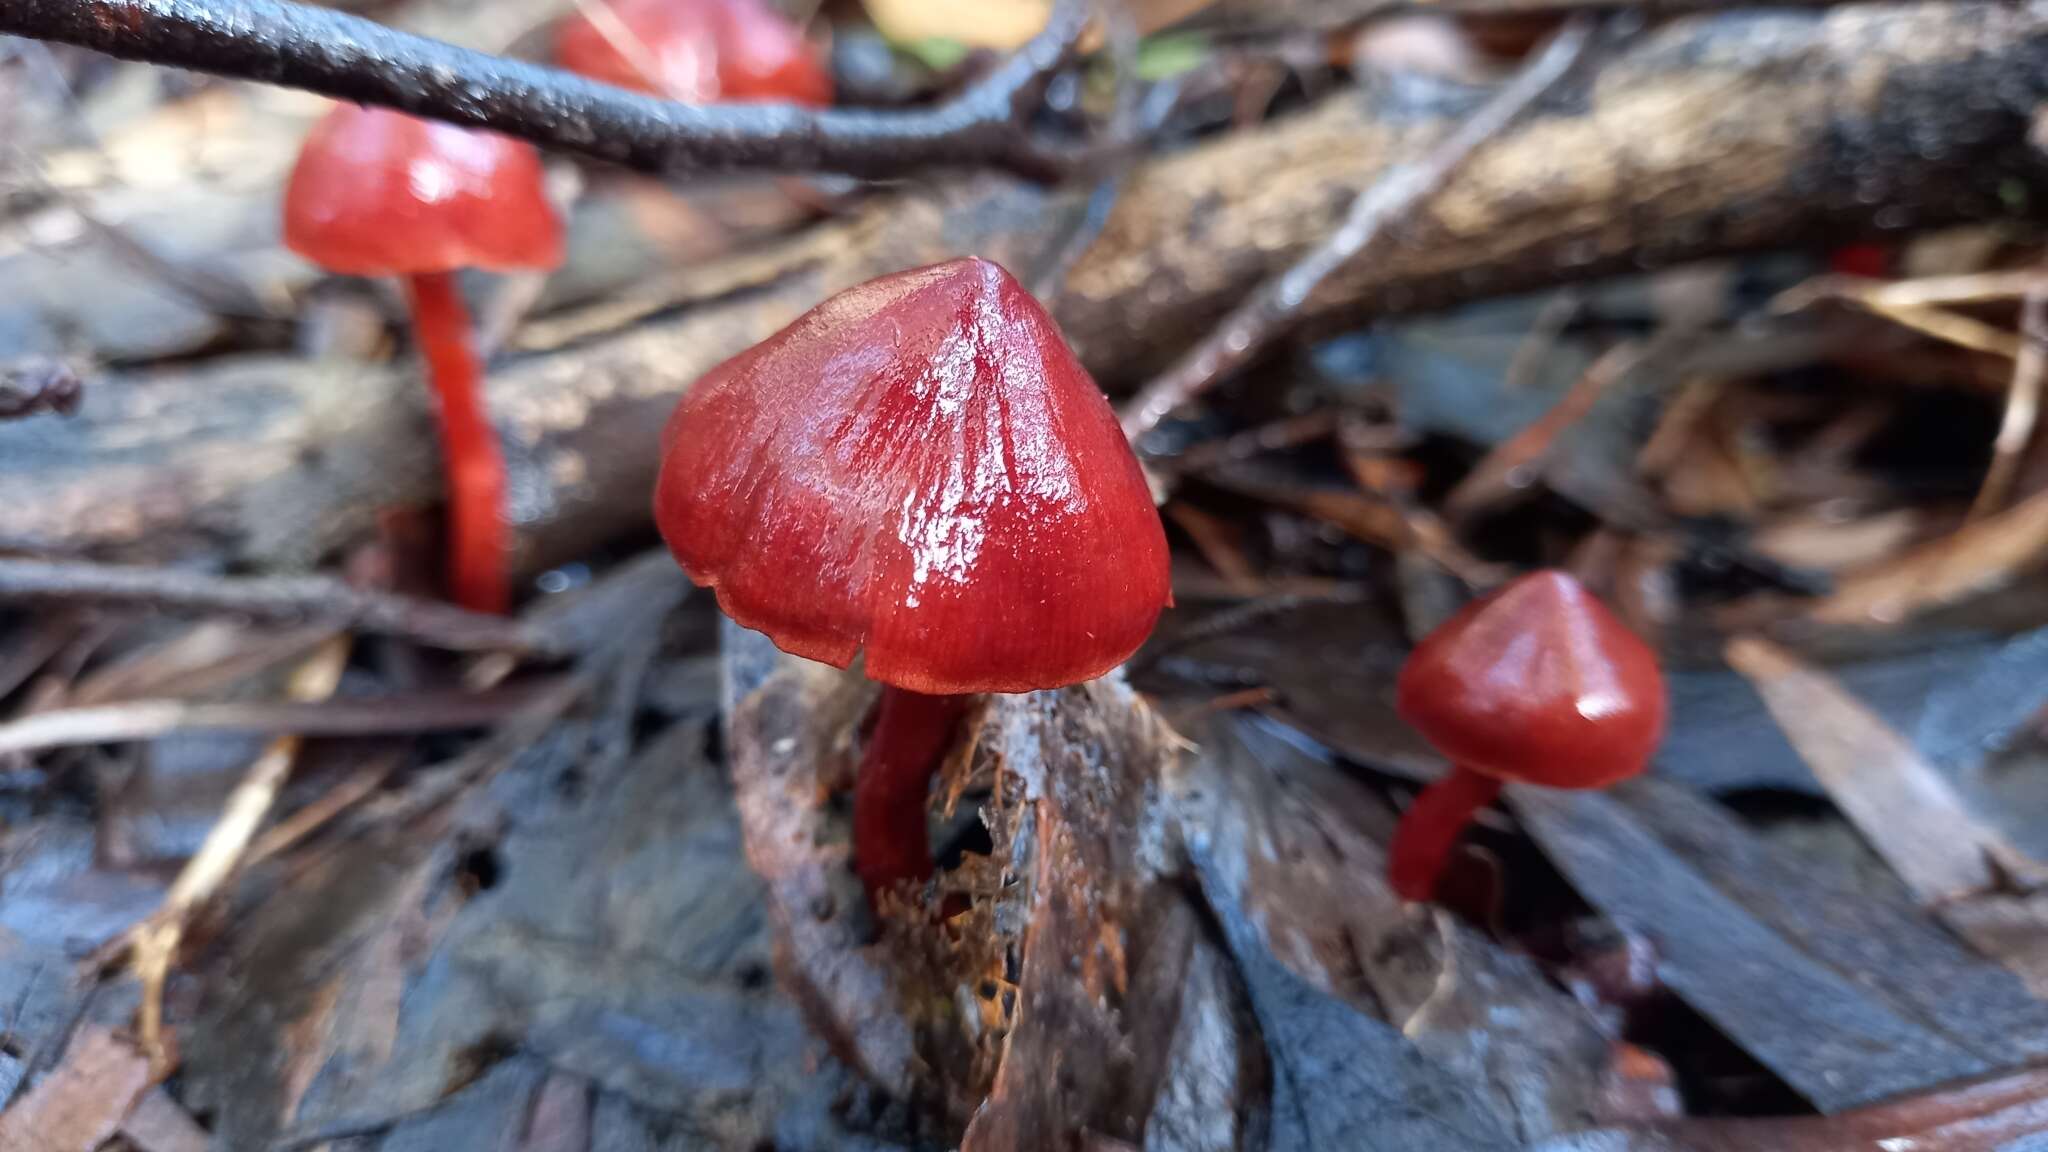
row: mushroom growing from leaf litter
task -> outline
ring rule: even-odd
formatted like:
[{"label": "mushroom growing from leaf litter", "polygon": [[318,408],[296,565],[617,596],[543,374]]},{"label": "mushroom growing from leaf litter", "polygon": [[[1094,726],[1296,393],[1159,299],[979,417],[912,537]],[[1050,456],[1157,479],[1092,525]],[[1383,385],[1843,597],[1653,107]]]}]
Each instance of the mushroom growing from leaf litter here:
[{"label": "mushroom growing from leaf litter", "polygon": [[563,259],[562,226],[545,193],[540,156],[532,146],[503,136],[415,118],[383,109],[340,104],[310,132],[291,175],[285,196],[284,235],[290,249],[337,274],[403,277],[430,383],[437,394],[449,513],[449,585],[455,602],[478,611],[503,612],[510,603],[503,503],[505,487],[503,458],[483,405],[479,364],[455,273],[466,266],[498,271],[553,268]]},{"label": "mushroom growing from leaf litter", "polygon": [[1568,789],[1602,788],[1644,771],[1662,734],[1667,705],[1656,654],[1573,577],[1559,570],[1529,573],[1459,612],[1415,646],[1398,678],[1396,705],[1401,716],[1453,762],[1450,772],[1424,790],[1402,816],[1389,853],[1390,880],[1397,893],[1409,901],[1430,899],[1456,839],[1471,817],[1511,781]]},{"label": "mushroom growing from leaf litter", "polygon": [[694,582],[713,588],[725,613],[793,654],[845,668],[864,650],[866,675],[885,686],[854,786],[855,865],[870,896],[933,871],[925,820],[930,781],[972,694],[1057,688],[1100,677],[1142,644],[1170,597],[1166,540],[1143,474],[1104,396],[1067,346],[1047,312],[1009,273],[991,262],[971,258],[884,276],[836,295],[766,340],[712,369],[684,396],[666,430],[654,515],[673,553]]}]

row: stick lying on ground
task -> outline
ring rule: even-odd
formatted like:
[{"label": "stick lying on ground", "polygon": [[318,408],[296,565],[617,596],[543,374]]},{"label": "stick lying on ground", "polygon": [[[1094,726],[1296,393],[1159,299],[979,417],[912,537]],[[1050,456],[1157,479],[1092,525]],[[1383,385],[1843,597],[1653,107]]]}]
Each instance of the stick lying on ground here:
[{"label": "stick lying on ground", "polygon": [[366,632],[401,637],[452,651],[548,651],[552,640],[519,621],[474,613],[439,603],[363,590],[337,580],[318,577],[223,577],[193,571],[0,558],[0,602],[63,603],[160,610],[194,614],[217,613],[238,615],[270,624],[329,623]]},{"label": "stick lying on ground", "polygon": [[1086,4],[1063,0],[1044,31],[987,78],[952,101],[929,110],[890,113],[767,105],[692,107],[603,85],[561,71],[464,49],[398,31],[346,13],[278,0],[10,0],[0,7],[0,32],[85,46],[116,57],[307,89],[325,95],[499,131],[547,146],[658,173],[748,170],[831,171],[860,176],[896,176],[935,166],[993,166],[1037,178],[1056,177],[1065,166],[1058,152],[1035,140],[1023,126],[1050,72],[1065,59],[1086,23]]},{"label": "stick lying on ground", "polygon": [[[1497,135],[1370,259],[1335,270],[1300,310],[1307,330],[1658,263],[1777,245],[1805,245],[1873,229],[1997,219],[2048,196],[2048,160],[2025,141],[2035,103],[2048,102],[2048,3],[2018,5],[1885,5],[1803,13],[1744,13],[1685,19],[1653,32],[1603,64],[1597,82]],[[98,380],[76,419],[0,427],[0,541],[27,547],[131,554],[174,546],[254,564],[311,564],[371,530],[374,507],[433,498],[429,426],[407,379],[346,366],[254,357],[149,377]],[[1074,204],[1067,195],[990,180],[935,194],[888,198],[769,250],[703,269],[704,296],[663,301],[656,320],[504,366],[488,389],[523,512],[515,528],[528,572],[645,528],[661,423],[684,387],[716,362],[766,337],[827,295],[882,273],[970,253],[1025,266]],[[1439,142],[1464,113],[1383,115],[1369,94],[1349,92],[1286,120],[1139,165],[1098,241],[1075,263],[1051,309],[1094,374],[1111,387],[1143,378],[1186,349],[1254,288],[1323,242],[1362,190]],[[165,411],[207,412],[204,423],[165,422]],[[1915,146],[1931,135],[1950,141],[1941,151]]]}]

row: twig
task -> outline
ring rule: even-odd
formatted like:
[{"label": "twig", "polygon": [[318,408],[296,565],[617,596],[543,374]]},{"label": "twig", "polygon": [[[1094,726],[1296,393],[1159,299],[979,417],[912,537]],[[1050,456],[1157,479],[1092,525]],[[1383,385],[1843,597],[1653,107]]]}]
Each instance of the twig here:
[{"label": "twig", "polygon": [[376,792],[385,780],[402,765],[405,757],[396,750],[387,750],[373,755],[341,782],[270,828],[250,846],[244,858],[244,867],[251,867],[288,849],[304,839],[346,810]]},{"label": "twig", "polygon": [[1585,417],[1605,394],[1651,355],[1645,343],[1629,342],[1616,345],[1594,361],[1554,405],[1540,417],[1490,450],[1443,500],[1445,515],[1454,521],[1468,521],[1527,490],[1536,472],[1562,434]]},{"label": "twig", "polygon": [[1260,286],[1191,351],[1142,390],[1126,408],[1122,420],[1125,433],[1135,443],[1179,407],[1203,394],[1296,325],[1309,299],[1326,279],[1384,241],[1389,229],[1442,187],[1479,147],[1495,136],[1570,72],[1592,39],[1593,22],[1580,16],[1559,31],[1548,46],[1513,79],[1416,162],[1393,168],[1359,195],[1339,228],[1291,268]]},{"label": "twig", "polygon": [[1565,330],[1579,315],[1586,305],[1582,293],[1573,289],[1564,289],[1553,294],[1544,304],[1532,322],[1528,332],[1514,353],[1504,371],[1501,389],[1503,393],[1514,394],[1529,388]]},{"label": "twig", "polygon": [[34,359],[0,370],[0,421],[15,420],[46,411],[68,416],[76,412],[83,398],[83,383],[78,373],[70,366],[57,361]]},{"label": "twig", "polygon": [[1280,419],[1223,437],[1191,444],[1171,459],[1159,462],[1159,469],[1180,475],[1188,475],[1328,438],[1339,428],[1339,414],[1336,409],[1325,407]]},{"label": "twig", "polygon": [[224,577],[181,570],[0,558],[0,603],[22,601],[123,606],[189,613],[230,613],[269,623],[329,623],[371,633],[395,636],[454,651],[517,651],[555,653],[559,647],[544,631],[516,621],[474,613],[437,603],[359,589],[334,579],[315,577]]},{"label": "twig", "polygon": [[33,713],[0,725],[0,754],[31,751],[47,748],[150,739],[182,731],[229,731],[316,736],[360,736],[469,729],[491,725],[535,705],[558,689],[564,677],[548,677],[483,693],[416,693],[397,698],[304,702],[196,702],[176,700],[140,700],[102,706],[55,709]]},{"label": "twig", "polygon": [[1873,313],[1901,326],[1938,340],[1970,350],[2010,359],[2018,357],[2021,341],[2009,333],[1985,322],[1938,307],[1898,305],[1868,298],[1856,301]]},{"label": "twig", "polygon": [[2006,358],[2016,358],[2021,342],[2010,334],[1974,318],[1950,311],[1941,305],[1974,303],[2026,294],[2038,281],[2038,272],[1992,273],[1891,282],[1832,275],[1815,277],[1779,294],[1770,304],[1770,311],[1781,314],[1797,312],[1829,299],[1855,305],[1913,331],[1950,344]]},{"label": "twig", "polygon": [[[1028,289],[1040,299],[1051,300],[1059,293],[1071,268],[1101,235],[1139,156],[1126,148],[1113,158],[1111,168],[1099,181],[1069,227],[1062,229],[1026,277]],[[1113,74],[1114,94],[1107,132],[1111,141],[1128,141],[1139,136],[1139,83],[1136,73],[1140,33],[1129,0],[1095,0],[1105,31],[1105,55]]]},{"label": "twig", "polygon": [[990,75],[947,104],[919,111],[815,110],[775,105],[688,106],[599,84],[557,70],[484,54],[401,32],[351,14],[278,0],[9,0],[0,6],[0,32],[73,44],[126,59],[293,87],[469,126],[488,128],[544,145],[659,174],[752,170],[831,171],[866,177],[896,176],[929,167],[990,165],[1042,180],[1061,175],[1073,158],[1033,137],[1023,126],[1050,73],[1068,58],[1087,22],[1084,3],[1061,0],[1044,31]]},{"label": "twig", "polygon": [[[291,734],[272,741],[257,758],[225,803],[221,816],[171,886],[161,907],[127,933],[131,966],[141,985],[142,996],[138,1014],[138,1033],[144,1051],[159,1074],[170,1071],[162,1033],[162,1003],[164,987],[194,912],[212,899],[235,870],[257,830],[274,805],[301,747],[301,737]],[[319,701],[331,696],[339,685],[350,648],[347,637],[336,637],[295,670],[286,691],[295,701]]]},{"label": "twig", "polygon": [[1911,617],[1954,606],[2007,585],[2048,558],[2048,491],[2037,492],[2001,511],[1910,550],[1873,569],[1863,569],[1842,578],[1832,594],[1804,606],[1803,617],[1817,623],[1851,628],[1894,627]]},{"label": "twig", "polygon": [[1833,275],[1815,277],[1781,293],[1771,304],[1771,311],[1786,312],[1802,310],[1822,300],[1837,299],[1908,308],[1989,302],[2023,296],[2037,284],[2040,272],[2031,269],[1885,281],[1877,281]]},{"label": "twig", "polygon": [[2016,356],[2010,389],[1985,478],[1967,514],[1965,524],[1999,511],[2006,503],[2038,424],[2044,381],[2048,379],[2048,276],[2037,280],[2025,295],[2020,322],[2022,340]]}]

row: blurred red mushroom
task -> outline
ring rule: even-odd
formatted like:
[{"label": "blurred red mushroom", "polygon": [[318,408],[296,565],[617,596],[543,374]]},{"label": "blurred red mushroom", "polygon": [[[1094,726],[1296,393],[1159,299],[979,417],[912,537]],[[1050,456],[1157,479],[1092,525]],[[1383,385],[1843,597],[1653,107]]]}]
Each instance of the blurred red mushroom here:
[{"label": "blurred red mushroom", "polygon": [[930,782],[971,694],[1051,689],[1102,676],[1139,647],[1170,600],[1167,545],[1147,485],[1107,402],[1039,303],[1004,269],[981,259],[965,259],[879,278],[834,296],[772,337],[709,371],[681,401],[668,427],[655,500],[656,521],[679,563],[697,583],[713,587],[724,612],[794,654],[845,668],[864,649],[866,675],[885,685],[855,787],[854,854],[869,895],[932,873],[925,815]]},{"label": "blurred red mushroom", "polygon": [[501,270],[551,268],[562,260],[562,227],[544,192],[540,159],[533,147],[505,137],[417,119],[391,111],[342,104],[321,120],[308,137],[289,180],[284,209],[284,240],[298,254],[338,274],[404,277],[417,338],[438,402],[449,511],[449,584],[455,601],[477,611],[503,612],[509,603],[503,500],[505,468],[481,398],[481,374],[455,272],[465,267]]},{"label": "blurred red mushroom", "polygon": [[690,104],[776,102],[823,106],[832,101],[833,81],[798,28],[760,0],[591,0],[610,14],[578,14],[564,23],[557,35],[556,55],[561,67],[598,81]]},{"label": "blurred red mushroom", "polygon": [[1421,793],[1400,820],[1390,851],[1390,880],[1404,899],[1429,900],[1457,837],[1476,811],[1493,800],[1508,780],[1559,788],[1600,788],[1642,772],[1661,737],[1667,705],[1655,653],[1571,575],[1549,569],[1524,576],[1492,595],[1468,606],[1424,639],[1413,651],[1399,675],[1396,704],[1400,714],[1453,763],[1452,771]]}]

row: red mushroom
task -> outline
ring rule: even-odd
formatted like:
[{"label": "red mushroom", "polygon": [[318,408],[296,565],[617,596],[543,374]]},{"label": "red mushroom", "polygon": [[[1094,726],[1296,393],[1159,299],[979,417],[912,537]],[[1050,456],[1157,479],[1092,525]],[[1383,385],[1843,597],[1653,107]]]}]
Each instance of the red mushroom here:
[{"label": "red mushroom", "polygon": [[1170,600],[1166,541],[1147,484],[1107,402],[1038,302],[1002,268],[981,259],[965,259],[878,278],[833,297],[770,338],[709,371],[685,396],[669,425],[655,497],[656,521],[679,563],[740,624],[761,631],[786,652],[845,668],[864,649],[866,675],[885,685],[854,789],[855,867],[871,894],[932,872],[926,825],[927,789],[970,694],[1050,689],[1102,676],[1139,647]]},{"label": "red mushroom", "polygon": [[502,456],[481,402],[481,372],[454,272],[464,267],[504,270],[554,267],[562,259],[562,227],[544,192],[540,159],[533,147],[501,136],[418,119],[383,109],[341,105],[324,117],[309,134],[287,186],[284,214],[285,241],[292,250],[335,273],[405,278],[419,346],[436,393],[449,505],[449,582],[455,601],[478,611],[502,612],[509,600],[503,511],[504,471]]},{"label": "red mushroom", "polygon": [[1424,639],[1413,651],[1399,675],[1396,704],[1401,716],[1453,762],[1450,773],[1427,788],[1401,818],[1390,851],[1390,876],[1394,889],[1407,900],[1429,900],[1454,842],[1475,811],[1492,801],[1508,780],[1559,788],[1600,788],[1642,772],[1662,735],[1666,705],[1663,681],[1654,652],[1569,574],[1552,569],[1524,576],[1492,595],[1468,606]]},{"label": "red mushroom", "polygon": [[570,18],[557,34],[556,57],[563,68],[602,82],[691,104],[754,102],[779,102],[822,106],[832,102],[832,81],[798,28],[760,0],[598,0],[609,8],[614,27],[602,28],[585,14]]}]

